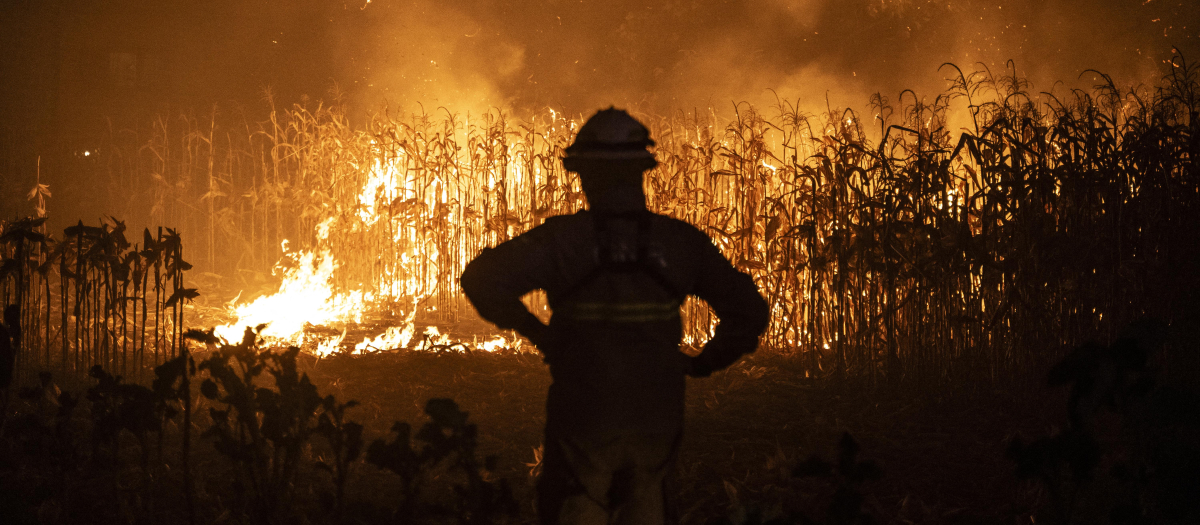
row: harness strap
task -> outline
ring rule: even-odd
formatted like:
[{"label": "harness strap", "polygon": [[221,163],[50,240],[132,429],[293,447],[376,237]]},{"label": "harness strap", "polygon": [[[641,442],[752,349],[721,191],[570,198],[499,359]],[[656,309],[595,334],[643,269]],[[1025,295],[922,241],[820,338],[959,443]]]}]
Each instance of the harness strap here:
[{"label": "harness strap", "polygon": [[[599,262],[596,267],[572,284],[561,297],[566,300],[575,295],[584,287],[592,283],[604,272],[623,273],[644,273],[673,298],[670,302],[615,303],[582,303],[568,302],[559,308],[560,312],[571,318],[581,320],[605,320],[631,322],[641,322],[673,319],[678,316],[678,309],[685,295],[650,261],[649,230],[654,215],[646,209],[633,212],[619,213],[595,213],[593,221],[599,246]],[[635,220],[637,225],[636,256],[633,260],[615,260],[611,245],[606,241],[611,220]]]}]

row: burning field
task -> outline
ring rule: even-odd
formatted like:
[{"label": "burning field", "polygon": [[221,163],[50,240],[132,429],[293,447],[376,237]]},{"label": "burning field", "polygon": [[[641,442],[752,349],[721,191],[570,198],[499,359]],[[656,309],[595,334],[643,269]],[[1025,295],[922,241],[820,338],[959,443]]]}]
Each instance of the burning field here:
[{"label": "burning field", "polygon": [[[1058,85],[1061,61],[1096,58],[1065,42],[1119,7],[1096,8],[1060,37],[1045,36],[1068,1],[1046,6],[860,2],[839,12],[834,3],[771,1],[758,8],[677,3],[608,11],[592,4],[519,13],[465,2],[374,2],[285,6],[229,5],[221,14],[244,21],[244,33],[199,36],[224,22],[205,6],[147,17],[186,26],[168,59],[136,46],[106,56],[111,91],[86,96],[71,79],[72,64],[88,62],[83,26],[115,27],[103,10],[65,10],[55,66],[58,116],[88,96],[103,98],[110,114],[73,117],[43,142],[9,131],[18,114],[1,105],[0,164],[0,196],[0,304],[0,505],[20,523],[534,523],[550,374],[532,343],[479,318],[458,280],[473,257],[547,221],[588,207],[578,178],[561,160],[597,100],[623,101],[650,130],[657,164],[642,184],[649,210],[699,227],[737,269],[750,275],[769,306],[770,322],[755,353],[707,379],[689,379],[684,445],[669,486],[681,524],[1193,523],[1200,519],[1199,415],[1200,257],[1200,72],[1177,47],[1157,59],[1117,61],[1132,83],[1092,70]],[[683,352],[695,355],[711,337],[718,319],[694,296],[682,304]],[[0,7],[0,23],[37,35],[50,6]],[[1191,45],[1196,23],[1164,15],[1144,24]],[[1150,56],[1143,39],[1115,34],[1098,48]],[[301,96],[321,74],[342,83],[321,100]],[[985,58],[1012,51],[1038,65],[1029,71]],[[544,322],[553,316],[541,291],[521,299]],[[693,101],[749,90],[764,91],[721,106]],[[211,102],[252,84],[254,103]],[[1194,8],[1154,4],[1153,13],[1191,13]],[[11,63],[50,52],[31,45]],[[1067,48],[1036,62],[1047,42]],[[912,81],[929,97],[891,84]]]},{"label": "burning field", "polygon": [[[1174,309],[1165,276],[1186,244],[1190,215],[1163,217],[1161,210],[1191,210],[1194,181],[1189,180],[1189,93],[1196,88],[1194,75],[1181,58],[1160,87],[1126,92],[1112,85],[1032,104],[1019,78],[944,68],[954,74],[952,90],[932,103],[874,98],[870,119],[850,110],[808,116],[783,101],[773,111],[738,104],[732,121],[711,116],[649,117],[660,165],[648,173],[644,186],[651,209],[700,226],[739,269],[752,275],[771,306],[772,320],[761,347],[803,361],[807,378],[832,373],[941,382],[958,366],[991,381],[1042,359],[1025,348],[1057,348],[1109,333],[1135,318]],[[514,237],[551,216],[572,213],[585,206],[578,182],[558,161],[579,123],[554,112],[523,122],[492,113],[477,118],[419,115],[406,119],[377,115],[365,129],[352,129],[336,106],[273,111],[262,126],[216,136],[216,114],[153,127],[148,138],[117,134],[108,145],[106,168],[136,202],[151,201],[149,219],[190,232],[188,259],[209,270],[193,277],[205,286],[182,285],[184,263],[176,247],[155,257],[175,231],[130,246],[120,223],[71,229],[55,246],[32,243],[25,251],[41,273],[19,276],[32,312],[98,301],[93,345],[125,349],[136,315],[110,316],[114,308],[157,292],[162,306],[173,306],[183,289],[200,293],[189,327],[210,327],[224,342],[239,342],[245,327],[256,327],[269,345],[297,347],[318,357],[411,349],[522,350],[521,340],[486,328],[463,298],[456,282],[466,262],[483,248]],[[708,338],[714,319],[702,303],[685,304],[685,345],[695,348]],[[969,102],[971,129],[955,138],[948,129],[948,107],[956,99]],[[48,313],[30,317],[39,335],[54,323]],[[530,309],[549,317],[543,297],[528,296]],[[11,226],[39,237],[45,228],[25,221]],[[79,277],[90,269],[105,283],[94,287]],[[272,254],[282,254],[269,276],[253,269],[270,267]],[[67,347],[66,340],[53,335],[42,344]],[[144,281],[158,267],[153,291]]]}]

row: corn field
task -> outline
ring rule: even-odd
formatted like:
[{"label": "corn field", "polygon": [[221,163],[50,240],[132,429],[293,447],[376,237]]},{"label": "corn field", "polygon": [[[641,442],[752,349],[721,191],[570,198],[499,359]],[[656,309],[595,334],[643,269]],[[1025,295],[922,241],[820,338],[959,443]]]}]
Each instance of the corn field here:
[{"label": "corn field", "polygon": [[174,357],[180,352],[185,303],[198,295],[195,289],[183,288],[183,272],[191,268],[182,258],[182,243],[176,231],[159,229],[154,236],[146,229],[141,243],[132,244],[126,239],[124,223],[110,219],[97,226],[77,225],[66,228],[59,240],[48,234],[45,216],[0,223],[0,256],[4,257],[0,273],[0,302],[20,307],[20,338],[17,368],[27,377],[34,370],[86,370],[96,365],[125,374],[141,374],[145,368]]},{"label": "corn field", "polygon": [[[848,110],[810,116],[785,100],[768,109],[734,104],[732,119],[710,114],[637,115],[651,128],[659,164],[644,180],[650,209],[702,227],[737,267],[753,275],[774,313],[762,347],[795,356],[810,375],[851,374],[876,380],[905,378],[921,384],[992,379],[1042,362],[1058,349],[1085,339],[1110,336],[1127,322],[1142,316],[1170,317],[1187,297],[1200,227],[1200,183],[1192,161],[1200,151],[1200,90],[1195,72],[1179,56],[1158,85],[1123,91],[1109,80],[1092,90],[1034,97],[1016,74],[942,68],[955,76],[950,89],[929,102],[907,91],[894,102],[876,95],[868,115]],[[416,308],[423,318],[450,322],[472,313],[457,287],[457,276],[475,253],[538,225],[547,217],[577,211],[586,204],[577,180],[559,162],[581,120],[554,113],[520,122],[501,113],[465,117],[446,110],[402,118],[382,112],[355,129],[337,106],[273,108],[267,120],[253,124],[219,112],[159,119],[148,129],[114,133],[102,152],[110,199],[125,216],[185,232],[200,268],[227,276],[271,266],[286,239],[290,248],[328,252],[336,262],[335,288],[367,293],[382,312]],[[47,332],[41,350],[50,361],[50,341],[59,341],[64,363],[69,351],[103,360],[147,347],[124,336],[153,318],[155,339],[176,333],[181,273],[177,235],[145,239],[142,249],[103,239],[120,233],[114,227],[67,231],[62,240],[30,252],[35,242],[5,244],[5,256],[28,261],[30,269],[6,273],[4,293],[26,305],[26,316]],[[700,345],[714,320],[703,304],[687,303],[684,319],[688,345]],[[972,125],[961,133],[947,128],[950,106],[965,101]],[[68,312],[83,314],[68,339]],[[32,231],[28,223],[6,224],[7,231]],[[177,242],[151,258],[145,250]],[[127,307],[142,312],[126,322]],[[50,302],[63,307],[54,321]]]}]

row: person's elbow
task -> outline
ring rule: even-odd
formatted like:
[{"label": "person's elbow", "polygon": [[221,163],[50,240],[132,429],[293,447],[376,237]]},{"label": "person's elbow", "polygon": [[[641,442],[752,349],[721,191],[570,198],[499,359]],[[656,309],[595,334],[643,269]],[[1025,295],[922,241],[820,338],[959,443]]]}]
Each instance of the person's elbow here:
[{"label": "person's elbow", "polygon": [[743,330],[742,334],[745,339],[743,353],[748,354],[756,351],[762,334],[767,330],[770,320],[768,303],[755,292],[753,301],[747,301],[742,312],[743,316],[742,321]]},{"label": "person's elbow", "polygon": [[756,291],[755,296],[755,300],[751,301],[747,309],[748,324],[756,334],[760,335],[766,331],[770,322],[770,311],[768,303]]},{"label": "person's elbow", "polygon": [[463,272],[460,277],[459,282],[464,294],[473,303],[477,303],[479,299],[491,294],[490,288],[494,286],[495,279],[489,277],[487,269],[487,256],[488,250],[486,249],[480,255],[466,265]]},{"label": "person's elbow", "polygon": [[743,274],[745,285],[740,286],[739,299],[736,303],[737,307],[733,312],[739,319],[739,323],[745,332],[751,332],[756,336],[761,335],[768,327],[770,319],[770,312],[769,305],[750,276]]}]

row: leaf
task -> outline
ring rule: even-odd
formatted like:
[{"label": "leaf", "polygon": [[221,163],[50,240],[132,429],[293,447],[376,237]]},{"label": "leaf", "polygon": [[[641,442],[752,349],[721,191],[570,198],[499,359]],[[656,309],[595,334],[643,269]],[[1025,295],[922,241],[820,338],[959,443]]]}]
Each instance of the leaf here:
[{"label": "leaf", "polygon": [[765,264],[759,261],[752,260],[744,258],[739,261],[739,266],[746,268],[758,270],[763,270],[766,268]]},{"label": "leaf", "polygon": [[206,379],[201,383],[200,390],[201,392],[206,398],[214,400],[219,396],[219,390],[217,384],[211,379]]},{"label": "leaf", "polygon": [[169,267],[170,270],[186,271],[191,270],[193,266],[189,263],[181,259],[176,258]]},{"label": "leaf", "polygon": [[458,428],[466,425],[468,417],[468,413],[459,410],[458,406],[452,399],[442,398],[429,399],[425,408],[425,412],[435,422],[443,426],[453,428]]},{"label": "leaf", "polygon": [[19,262],[15,259],[8,258],[3,260],[2,264],[0,264],[0,278],[4,278],[11,274],[16,274],[20,268]]},{"label": "leaf", "polygon": [[216,344],[221,341],[214,334],[214,330],[212,329],[205,331],[197,329],[189,329],[184,334],[184,339],[189,339],[206,344]]},{"label": "leaf", "polygon": [[[215,408],[209,408],[210,417],[214,422],[219,423],[227,423],[230,412],[229,410],[219,410]],[[215,426],[212,428],[216,428]]]},{"label": "leaf", "polygon": [[164,307],[170,307],[182,300],[192,300],[200,295],[196,288],[180,288],[174,292],[166,302]]},{"label": "leaf", "polygon": [[753,230],[753,227],[748,227],[741,229],[729,234],[729,237],[734,238],[743,238],[748,235],[752,234]]},{"label": "leaf", "polygon": [[737,507],[740,505],[738,497],[738,492],[736,488],[727,480],[723,480],[723,486],[730,503],[729,506],[732,507]]},{"label": "leaf", "polygon": [[781,223],[781,215],[777,214],[766,224],[765,231],[765,235],[767,242],[771,241],[774,237]]},{"label": "leaf", "polygon": [[155,378],[152,384],[152,390],[161,396],[168,396],[172,390],[175,382],[177,378],[182,377],[186,370],[186,364],[182,355],[178,357],[165,362],[154,369]]}]

